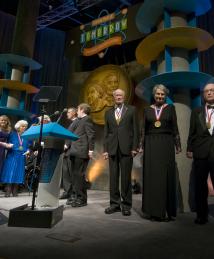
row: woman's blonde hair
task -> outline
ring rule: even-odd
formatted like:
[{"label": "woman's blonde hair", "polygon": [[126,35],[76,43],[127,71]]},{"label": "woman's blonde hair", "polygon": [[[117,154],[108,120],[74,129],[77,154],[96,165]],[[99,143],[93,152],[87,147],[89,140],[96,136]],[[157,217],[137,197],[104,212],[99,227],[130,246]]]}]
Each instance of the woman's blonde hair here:
[{"label": "woman's blonde hair", "polygon": [[11,130],[11,123],[9,118],[5,115],[1,115],[0,118],[6,120],[7,124],[5,127],[6,128],[2,128],[0,129],[6,132],[10,132]]}]

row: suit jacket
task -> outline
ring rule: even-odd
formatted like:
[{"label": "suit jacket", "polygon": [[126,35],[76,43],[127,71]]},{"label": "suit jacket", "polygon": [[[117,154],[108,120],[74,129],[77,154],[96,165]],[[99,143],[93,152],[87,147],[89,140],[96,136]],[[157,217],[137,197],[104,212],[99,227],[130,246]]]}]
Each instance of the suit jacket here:
[{"label": "suit jacket", "polygon": [[[79,123],[79,119],[77,118],[71,122],[68,128],[68,130],[72,132],[73,133],[77,127],[78,123]],[[71,146],[72,141],[67,139],[66,141],[65,139],[65,143],[69,149],[70,145]]]},{"label": "suit jacket", "polygon": [[104,152],[108,152],[110,156],[111,155],[115,155],[117,153],[118,145],[123,155],[130,155],[132,150],[137,150],[137,149],[139,145],[139,131],[138,124],[135,107],[128,105],[124,105],[121,116],[120,123],[118,124],[115,118],[115,109],[114,107],[108,110],[105,114],[104,140]]},{"label": "suit jacket", "polygon": [[86,116],[80,119],[79,119],[78,123],[74,131],[72,132],[79,136],[79,139],[75,141],[72,141],[69,150],[67,151],[69,155],[81,158],[85,158],[86,159],[90,157],[88,156],[89,150],[94,150],[95,136],[95,132],[93,123],[90,117],[88,116]]},{"label": "suit jacket", "polygon": [[205,106],[203,106],[193,110],[191,114],[189,134],[187,144],[187,151],[193,152],[193,157],[197,159],[205,159],[209,157],[207,156],[211,156],[214,157],[214,135],[210,135],[206,125],[206,117]]}]

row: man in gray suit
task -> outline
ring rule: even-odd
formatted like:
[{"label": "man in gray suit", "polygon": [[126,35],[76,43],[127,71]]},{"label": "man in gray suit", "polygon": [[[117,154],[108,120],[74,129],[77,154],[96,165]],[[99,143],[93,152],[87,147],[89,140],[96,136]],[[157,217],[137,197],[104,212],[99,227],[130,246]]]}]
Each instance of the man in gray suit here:
[{"label": "man in gray suit", "polygon": [[[131,174],[133,162],[133,158],[137,153],[139,142],[139,131],[135,108],[135,107],[128,105],[124,104],[125,98],[125,93],[122,89],[118,89],[113,92],[114,102],[115,100],[115,106],[107,111],[105,115],[104,140],[104,158],[109,159],[110,179],[110,207],[106,208],[105,211],[106,214],[111,214],[118,211],[122,211],[123,216],[131,216],[132,199],[132,195]],[[119,177],[121,174],[121,195],[119,189]]]},{"label": "man in gray suit", "polygon": [[95,132],[93,122],[89,116],[90,112],[90,107],[87,103],[83,103],[78,106],[77,114],[79,119],[76,129],[72,132],[79,136],[79,139],[71,143],[70,147],[68,151],[70,156],[71,166],[71,170],[73,177],[73,190],[75,195],[75,199],[68,199],[66,204],[70,205],[73,207],[81,207],[87,205],[87,191],[85,178],[85,174],[88,163],[90,158],[92,158],[93,154],[95,139]]}]

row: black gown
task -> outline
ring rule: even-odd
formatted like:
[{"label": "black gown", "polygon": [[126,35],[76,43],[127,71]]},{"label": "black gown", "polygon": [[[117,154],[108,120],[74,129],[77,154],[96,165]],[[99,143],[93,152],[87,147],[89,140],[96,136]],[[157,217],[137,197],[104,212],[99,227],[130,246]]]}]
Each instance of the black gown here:
[{"label": "black gown", "polygon": [[164,218],[166,215],[175,217],[177,205],[176,198],[176,175],[175,152],[175,147],[180,149],[180,139],[177,124],[177,119],[174,105],[167,105],[163,110],[160,120],[161,121],[161,125],[158,129],[154,124],[156,120],[154,108],[150,107],[145,108],[144,113],[144,120],[142,134],[142,146],[144,150],[143,171],[143,196],[142,211],[148,216],[153,217]]}]

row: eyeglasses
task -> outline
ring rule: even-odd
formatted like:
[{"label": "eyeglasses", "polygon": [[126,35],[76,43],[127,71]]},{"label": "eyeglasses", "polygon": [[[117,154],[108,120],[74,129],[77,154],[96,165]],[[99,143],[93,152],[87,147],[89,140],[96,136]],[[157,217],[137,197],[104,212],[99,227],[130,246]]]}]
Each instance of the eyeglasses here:
[{"label": "eyeglasses", "polygon": [[208,89],[203,91],[204,93],[208,93],[209,92],[214,93],[214,89]]}]

